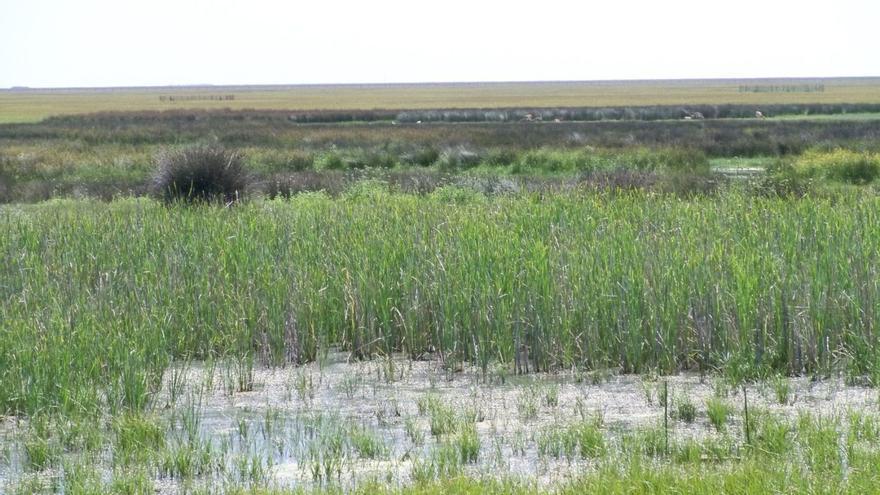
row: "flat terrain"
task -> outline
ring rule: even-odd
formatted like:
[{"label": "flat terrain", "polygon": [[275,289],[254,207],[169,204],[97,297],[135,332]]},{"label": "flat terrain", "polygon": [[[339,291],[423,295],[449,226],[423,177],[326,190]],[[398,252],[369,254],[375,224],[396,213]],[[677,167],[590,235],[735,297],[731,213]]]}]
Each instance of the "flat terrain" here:
[{"label": "flat terrain", "polygon": [[[777,493],[808,488],[854,493],[877,480],[870,463],[879,455],[876,444],[879,422],[876,390],[845,385],[841,380],[777,379],[735,388],[721,379],[685,374],[667,379],[602,371],[514,376],[494,372],[488,379],[475,367],[451,371],[435,360],[413,361],[400,356],[366,362],[350,362],[346,353],[329,353],[322,361],[298,367],[255,369],[245,390],[240,390],[234,362],[175,363],[165,374],[154,412],[140,418],[127,417],[116,422],[115,431],[79,430],[108,442],[146,431],[162,434],[117,442],[109,455],[100,451],[63,453],[51,438],[46,446],[71,475],[64,479],[51,470],[38,471],[29,455],[40,436],[26,425],[0,421],[0,436],[8,445],[8,463],[0,463],[0,489],[19,494],[56,485],[79,494],[119,489],[118,493],[238,493],[273,486],[279,493],[373,492],[372,483],[394,492],[415,485],[414,492],[434,493],[430,488],[450,477],[478,487],[476,480],[503,480],[514,485],[494,493],[533,493],[567,489],[576,493],[594,484],[609,484],[621,468],[645,483],[655,475],[679,478],[689,494],[701,487],[688,477],[735,483],[737,471],[753,469],[758,486]],[[793,469],[802,474],[792,481],[785,473]]]},{"label": "flat terrain", "polygon": [[266,109],[307,110],[330,109],[362,110],[377,109],[479,108],[628,106],[669,105],[727,104],[880,103],[880,78],[833,78],[829,79],[757,79],[638,81],[478,83],[339,85],[265,86],[229,86],[83,89],[17,89],[0,91],[0,123],[33,122],[55,115],[99,112],[186,109]]},{"label": "flat terrain", "polygon": [[[651,494],[876,493],[880,482],[880,195],[880,79],[782,80],[14,90],[0,92],[0,252],[0,494],[229,494]],[[196,204],[200,192],[215,201]]]}]

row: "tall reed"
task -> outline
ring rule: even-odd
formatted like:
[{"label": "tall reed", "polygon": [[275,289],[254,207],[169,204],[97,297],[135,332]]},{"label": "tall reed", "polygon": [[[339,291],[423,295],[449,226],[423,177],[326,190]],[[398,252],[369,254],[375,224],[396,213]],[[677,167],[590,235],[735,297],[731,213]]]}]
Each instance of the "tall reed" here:
[{"label": "tall reed", "polygon": [[880,235],[880,199],[854,196],[801,200],[757,198],[733,193],[709,199],[687,199],[646,194],[568,193],[487,197],[479,195],[406,195],[369,185],[335,200],[317,193],[296,196],[290,201],[253,202],[234,209],[167,207],[145,199],[112,202],[64,201],[0,208],[0,382],[0,414],[46,411],[87,412],[97,407],[145,408],[170,359],[201,359],[211,356],[262,360],[275,365],[314,359],[318,350],[337,345],[361,358],[401,351],[416,356],[434,352],[448,362],[470,361],[487,369],[491,363],[527,359],[532,370],[617,367],[630,372],[722,368],[730,374],[812,373],[839,367],[855,375],[880,376],[880,348],[877,344]]}]

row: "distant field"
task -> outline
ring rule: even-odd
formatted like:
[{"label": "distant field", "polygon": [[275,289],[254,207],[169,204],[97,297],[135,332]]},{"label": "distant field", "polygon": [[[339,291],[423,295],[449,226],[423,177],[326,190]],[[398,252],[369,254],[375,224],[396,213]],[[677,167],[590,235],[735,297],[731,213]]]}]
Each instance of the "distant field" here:
[{"label": "distant field", "polygon": [[361,85],[239,86],[89,89],[28,89],[0,90],[0,123],[34,122],[53,115],[116,111],[191,109],[281,109],[298,110],[474,108],[613,106],[728,104],[880,103],[880,78],[835,78],[826,79],[698,80],[575,82],[401,84]]}]

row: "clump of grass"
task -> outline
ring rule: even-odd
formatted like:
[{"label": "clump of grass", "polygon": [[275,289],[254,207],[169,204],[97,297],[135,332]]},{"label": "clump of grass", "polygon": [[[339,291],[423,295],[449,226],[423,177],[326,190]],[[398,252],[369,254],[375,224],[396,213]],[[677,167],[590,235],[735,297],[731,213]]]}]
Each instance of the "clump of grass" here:
[{"label": "clump of grass", "polygon": [[439,479],[445,479],[454,477],[460,475],[462,471],[462,458],[461,453],[456,445],[445,443],[440,443],[433,450],[428,459],[414,461],[411,473],[412,480],[418,483],[427,483]]},{"label": "clump of grass", "polygon": [[23,443],[23,448],[26,458],[26,465],[28,469],[40,471],[48,468],[56,464],[61,458],[61,451],[60,446],[49,438],[37,435],[29,435]]},{"label": "clump of grass", "polygon": [[359,375],[348,375],[342,378],[339,384],[339,386],[348,399],[352,399],[363,385],[363,378]]},{"label": "clump of grass", "polygon": [[777,416],[766,412],[758,413],[754,414],[756,426],[754,427],[755,433],[753,436],[753,446],[756,452],[780,456],[785,454],[792,448],[794,428],[789,422]]},{"label": "clump of grass", "polygon": [[677,413],[676,415],[678,419],[687,423],[693,423],[696,417],[696,406],[688,395],[684,395],[677,399]]},{"label": "clump of grass", "polygon": [[583,458],[595,458],[603,456],[607,450],[606,440],[601,428],[601,420],[597,418],[596,420],[585,421],[564,427],[552,428],[542,432],[536,437],[536,444],[539,455],[558,458],[563,457],[571,458],[578,454]]},{"label": "clump of grass", "polygon": [[661,424],[659,427],[651,427],[639,429],[635,431],[624,434],[621,439],[621,447],[624,453],[635,454],[650,457],[659,457],[665,455],[666,451],[666,435]]},{"label": "clump of grass", "polygon": [[540,390],[534,384],[521,389],[517,397],[517,410],[522,421],[529,421],[537,418],[540,407]]},{"label": "clump of grass", "polygon": [[559,385],[554,383],[545,387],[544,390],[543,401],[546,406],[551,407],[556,407],[559,402]]},{"label": "clump of grass", "polygon": [[269,470],[271,467],[271,458],[264,460],[260,455],[256,454],[251,455],[244,454],[236,456],[233,462],[235,476],[237,476],[236,481],[251,486],[258,486],[268,480],[269,476]]},{"label": "clump of grass", "polygon": [[721,438],[707,438],[700,440],[688,439],[683,443],[676,445],[672,453],[674,461],[681,463],[702,464],[708,461],[719,463],[730,460],[733,456],[735,452],[735,447],[732,441],[727,437]]},{"label": "clump of grass", "polygon": [[293,386],[300,400],[310,400],[314,398],[315,389],[311,373],[302,371],[297,373],[293,379]]},{"label": "clump of grass", "polygon": [[810,468],[820,472],[833,473],[839,473],[842,468],[843,456],[847,454],[840,444],[842,437],[840,417],[824,417],[806,413],[802,413],[798,418],[797,423],[796,440],[798,445],[804,450],[806,463]]},{"label": "clump of grass", "polygon": [[86,418],[78,419],[59,419],[60,424],[58,428],[61,445],[65,451],[95,452],[100,450],[104,444],[104,433],[100,425]]},{"label": "clump of grass", "polygon": [[177,443],[162,451],[158,463],[158,468],[161,475],[180,480],[187,480],[198,476],[207,475],[219,471],[222,461],[220,454],[214,450],[210,442],[200,440],[192,443]]},{"label": "clump of grass", "polygon": [[127,414],[115,419],[113,427],[116,437],[114,452],[114,459],[118,462],[125,464],[145,461],[165,447],[165,432],[161,425],[153,418],[131,414]]},{"label": "clump of grass", "polygon": [[771,384],[777,402],[781,405],[786,405],[790,403],[791,397],[791,382],[785,377],[780,375],[773,378]]},{"label": "clump of grass", "polygon": [[404,428],[407,436],[410,440],[415,446],[420,446],[424,444],[425,436],[424,432],[418,425],[414,419],[410,417],[405,419]]},{"label": "clump of grass", "polygon": [[429,415],[430,432],[434,436],[438,436],[456,432],[458,430],[459,422],[454,410],[442,402],[436,395],[430,394],[418,398],[417,404],[419,415]]},{"label": "clump of grass", "polygon": [[167,203],[187,202],[211,202],[222,201],[228,204],[239,200],[244,193],[250,181],[242,156],[236,152],[215,146],[197,146],[182,149],[166,151],[159,156],[157,163],[157,169],[153,180],[156,193]]},{"label": "clump of grass", "polygon": [[363,458],[374,459],[382,456],[387,450],[387,448],[380,438],[373,432],[364,427],[354,427],[349,434],[349,441],[354,450]]},{"label": "clump of grass", "polygon": [[706,400],[707,414],[711,425],[718,431],[722,431],[725,429],[731,410],[730,405],[725,400],[715,397],[713,397]]},{"label": "clump of grass", "polygon": [[475,463],[479,455],[481,444],[475,425],[471,424],[461,428],[455,440],[457,446],[459,451],[462,463]]}]

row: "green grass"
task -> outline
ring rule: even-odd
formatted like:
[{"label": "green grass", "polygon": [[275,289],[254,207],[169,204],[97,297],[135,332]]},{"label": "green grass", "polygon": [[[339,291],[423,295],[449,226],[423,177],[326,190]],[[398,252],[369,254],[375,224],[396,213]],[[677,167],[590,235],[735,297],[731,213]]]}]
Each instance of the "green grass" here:
[{"label": "green grass", "polygon": [[880,113],[862,112],[854,112],[852,113],[830,114],[811,114],[807,115],[801,114],[787,114],[772,117],[775,120],[832,120],[830,121],[876,120],[880,119]]},{"label": "green grass", "polygon": [[730,415],[732,411],[731,406],[723,399],[713,397],[706,400],[707,415],[712,426],[718,431],[723,431],[726,427]]},{"label": "green grass", "polygon": [[[740,431],[696,437],[672,428],[667,451],[662,427],[605,426],[598,418],[540,430],[532,442],[540,456],[589,463],[589,468],[550,486],[540,486],[532,479],[514,474],[488,475],[476,465],[481,447],[473,425],[423,451],[411,451],[410,480],[402,486],[371,477],[351,485],[338,484],[348,476],[350,453],[361,452],[352,436],[360,427],[339,422],[334,416],[311,416],[310,446],[302,453],[316,485],[290,489],[272,479],[272,458],[258,453],[225,452],[201,441],[195,444],[177,443],[164,447],[154,466],[161,478],[198,489],[194,493],[306,494],[353,493],[421,494],[434,493],[495,493],[499,494],[590,493],[706,493],[744,494],[761,493],[873,493],[880,479],[875,468],[880,459],[876,441],[880,436],[880,423],[875,411],[821,416],[806,412],[793,419],[756,409],[753,416],[753,438],[747,444]],[[150,494],[155,486],[150,462],[140,462],[108,473],[88,457],[66,458],[58,464],[52,486],[63,487],[64,492],[82,494],[113,493]],[[35,476],[25,475],[2,487],[12,493],[52,493],[50,487]],[[125,424],[142,423],[141,418],[126,418]]]},{"label": "green grass", "polygon": [[[319,194],[302,195],[289,202],[257,202],[234,208],[167,208],[146,199],[109,203],[66,201],[0,208],[0,320],[0,414],[54,411],[83,414],[105,406],[114,411],[143,410],[159,388],[161,375],[172,360],[215,357],[232,364],[228,380],[233,391],[251,388],[253,363],[282,364],[291,345],[305,359],[314,359],[321,348],[336,345],[364,357],[401,351],[415,356],[436,347],[448,362],[469,361],[487,371],[499,361],[512,367],[515,338],[528,345],[533,370],[619,368],[626,372],[722,369],[741,378],[804,370],[811,373],[842,367],[852,375],[871,374],[880,363],[876,338],[878,294],[876,253],[880,248],[878,198],[853,192],[826,199],[766,199],[731,193],[720,197],[688,200],[659,195],[570,193],[508,196],[451,203],[439,198],[392,193],[366,185],[357,192],[335,200]],[[522,404],[529,416],[545,399],[537,389]],[[284,329],[295,318],[297,336]]]}]

